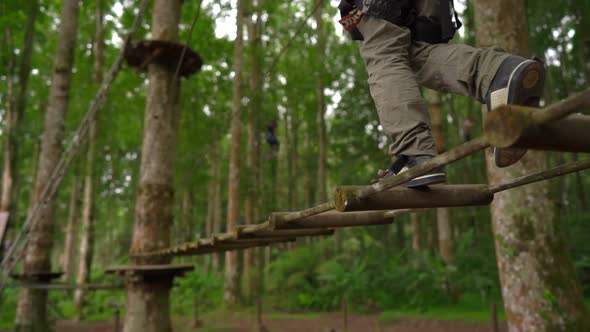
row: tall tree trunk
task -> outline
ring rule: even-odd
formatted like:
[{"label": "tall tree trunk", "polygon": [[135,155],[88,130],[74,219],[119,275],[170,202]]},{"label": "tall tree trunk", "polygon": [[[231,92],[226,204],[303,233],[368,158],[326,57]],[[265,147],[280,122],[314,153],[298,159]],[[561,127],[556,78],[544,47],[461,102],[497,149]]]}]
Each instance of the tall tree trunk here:
[{"label": "tall tree trunk", "polygon": [[417,213],[413,213],[410,215],[412,230],[412,249],[417,252],[424,250],[423,240],[422,236],[423,234],[422,227],[419,214]]},{"label": "tall tree trunk", "polygon": [[[96,144],[97,121],[93,121],[90,125],[85,169],[83,202],[82,215],[82,230],[79,249],[78,271],[76,279],[76,284],[85,284],[89,282],[92,265],[94,250],[94,173],[94,164]],[[96,26],[95,31],[94,56],[94,79],[98,86],[102,83],[104,62],[104,33],[102,0],[97,0],[96,5],[95,22]],[[74,304],[78,313],[77,320],[83,318],[83,307],[85,303],[86,290],[82,289],[77,289],[74,294]]]},{"label": "tall tree trunk", "polygon": [[[248,190],[245,202],[245,220],[246,224],[252,224],[257,222],[256,217],[257,205],[259,201],[258,182],[259,171],[258,164],[259,127],[258,120],[258,115],[261,110],[261,105],[260,101],[262,84],[261,83],[260,53],[261,37],[261,20],[259,12],[259,4],[254,0],[249,0],[249,6],[247,23],[248,29],[248,38],[250,49],[250,71],[249,80],[251,99],[248,110],[248,125],[247,167],[248,173],[247,186]],[[252,283],[255,271],[253,265],[255,250],[244,250],[244,257],[243,271],[244,281],[244,293],[249,300],[253,300]]]},{"label": "tall tree trunk", "polygon": [[14,44],[11,29],[5,29],[5,39],[6,47],[9,51],[8,57],[7,72],[8,78],[6,84],[6,128],[8,132],[8,139],[4,145],[4,155],[2,181],[2,191],[0,199],[0,261],[3,256],[3,248],[4,238],[7,232],[9,225],[9,221],[13,175],[12,163],[11,162],[14,148],[11,144],[11,138],[13,124],[15,115],[14,106],[14,80],[13,76],[15,71],[16,63],[14,49]]},{"label": "tall tree trunk", "polygon": [[[63,150],[64,127],[65,117],[68,105],[74,59],[74,53],[78,28],[79,0],[63,0],[62,9],[53,74],[49,94],[47,111],[45,115],[45,123],[39,163],[39,167],[34,190],[34,198],[30,203],[31,207],[36,205],[44,188],[50,179],[50,175],[58,162]],[[24,274],[31,274],[51,271],[51,265],[50,255],[53,244],[55,197],[50,197],[43,205],[37,219],[28,236],[29,240],[25,255],[24,266]],[[16,319],[16,329],[20,331],[44,331],[48,330],[47,311],[47,291],[22,289],[20,293]]]},{"label": "tall tree trunk", "polygon": [[305,148],[307,152],[305,172],[305,195],[304,199],[306,207],[310,207],[314,205],[314,183],[312,179],[314,179],[314,173],[313,160],[309,157],[314,156],[313,150],[312,135],[311,127],[310,129],[307,122],[308,128],[305,133]]},{"label": "tall tree trunk", "polygon": [[289,177],[288,181],[289,187],[289,207],[292,212],[298,209],[298,197],[299,193],[298,188],[297,181],[299,177],[298,166],[298,145],[299,137],[298,133],[299,129],[299,118],[297,112],[295,98],[291,96],[292,97],[288,97],[287,111],[288,119],[288,123],[286,135],[289,137],[289,148],[286,162],[289,164]]},{"label": "tall tree trunk", "polygon": [[[6,134],[8,138],[5,143],[3,152],[2,195],[0,199],[0,213],[8,213],[7,218],[4,222],[0,221],[0,252],[3,245],[3,240],[6,234],[7,229],[12,220],[17,220],[18,207],[19,179],[18,169],[19,141],[21,137],[22,121],[26,109],[28,85],[31,69],[31,63],[33,46],[35,31],[35,25],[39,10],[38,0],[26,1],[29,7],[27,20],[25,28],[25,36],[20,65],[18,69],[18,78],[14,95],[14,99],[11,98],[12,93],[8,93],[9,98],[8,102]],[[9,87],[15,82],[11,76],[8,80]],[[14,62],[14,55],[10,57]],[[9,48],[12,55],[12,47]]]},{"label": "tall tree trunk", "polygon": [[319,147],[318,160],[318,200],[323,203],[328,200],[327,191],[327,136],[325,116],[326,110],[324,91],[325,85],[324,81],[325,63],[325,37],[323,19],[322,17],[324,4],[322,0],[321,3],[315,13],[315,17],[317,28],[317,63],[318,63],[316,92],[317,98],[317,104],[318,110],[317,114]]},{"label": "tall tree trunk", "polygon": [[[221,198],[222,188],[223,182],[222,184],[221,168],[222,166],[219,154],[216,154],[214,160],[214,164],[213,168],[214,170],[215,188],[213,200],[213,221],[212,229],[213,233],[221,233],[222,217],[222,205]],[[212,257],[212,267],[213,271],[218,272],[220,271],[220,253],[214,253]]]},{"label": "tall tree trunk", "polygon": [[[79,247],[78,267],[76,279],[76,284],[80,285],[88,283],[90,275],[92,264],[94,241],[94,229],[93,196],[93,173],[96,135],[96,125],[93,123],[90,127],[87,155],[85,168],[83,202],[82,213],[82,229]],[[77,320],[83,319],[83,309],[85,302],[86,291],[83,289],[76,289],[74,296],[74,304],[78,312]]]},{"label": "tall tree trunk", "polygon": [[[244,15],[247,4],[247,0],[237,0],[236,38],[234,44],[233,64],[234,78],[233,80],[231,134],[230,163],[228,182],[227,230],[231,231],[236,228],[240,215],[240,175],[241,157],[240,153],[242,121],[241,122],[243,89],[243,62],[244,40],[243,36],[244,20]],[[225,279],[224,300],[227,305],[234,305],[239,303],[240,295],[239,283],[240,278],[238,270],[239,260],[238,252],[227,252],[225,264]]]},{"label": "tall tree trunk", "polygon": [[79,175],[75,175],[72,179],[71,196],[69,209],[68,222],[66,230],[66,237],[64,247],[64,251],[62,264],[64,273],[65,280],[69,282],[73,280],[75,269],[74,260],[75,254],[74,247],[76,243],[80,218],[80,194],[82,187]]},{"label": "tall tree trunk", "polygon": [[[565,246],[562,227],[554,205],[550,197],[550,183],[543,182],[502,193],[497,195],[491,207],[493,228],[496,241],[496,254],[502,288],[503,298],[510,332],[529,331],[590,331],[590,323],[575,272]],[[525,4],[523,0],[476,0],[477,39],[480,46],[499,46],[513,53],[527,56],[529,52]],[[544,153],[531,151],[517,165],[504,169],[499,169],[494,166],[492,157],[488,150],[487,158],[489,179],[492,183],[545,169],[546,161]]]},{"label": "tall tree trunk", "polygon": [[[441,256],[446,263],[451,263],[453,256],[453,250],[452,227],[448,208],[438,208],[436,212],[438,232],[438,245]],[[441,97],[439,93],[432,90],[428,90],[428,98],[430,107],[431,127],[437,151],[440,154],[446,152],[446,146],[444,137],[442,108]]]},{"label": "tall tree trunk", "polygon": [[[140,171],[136,200],[132,245],[131,252],[142,252],[160,249],[170,246],[170,234],[173,223],[174,195],[174,177],[177,136],[180,117],[179,95],[180,91],[180,80],[174,72],[158,64],[150,64],[148,68],[148,87]],[[172,332],[170,312],[170,283],[165,279],[157,282],[129,281],[127,287],[127,302],[124,332]],[[153,39],[178,42],[178,28],[181,12],[182,0],[154,0],[151,33]],[[145,259],[132,258],[134,264],[168,264],[171,258],[161,257]]]},{"label": "tall tree trunk", "polygon": [[215,158],[214,154],[217,153],[216,149],[218,148],[217,145],[213,145],[211,150],[209,153],[209,175],[207,197],[207,211],[206,220],[205,235],[208,237],[212,235],[213,231],[213,224],[215,209],[215,195],[216,189],[218,185],[218,180],[215,175],[216,175],[216,167]]},{"label": "tall tree trunk", "polygon": [[181,234],[179,234],[179,238],[184,242],[189,242],[193,240],[195,231],[193,227],[193,204],[191,191],[188,189],[184,189],[182,196],[182,221],[180,229],[181,229]]}]

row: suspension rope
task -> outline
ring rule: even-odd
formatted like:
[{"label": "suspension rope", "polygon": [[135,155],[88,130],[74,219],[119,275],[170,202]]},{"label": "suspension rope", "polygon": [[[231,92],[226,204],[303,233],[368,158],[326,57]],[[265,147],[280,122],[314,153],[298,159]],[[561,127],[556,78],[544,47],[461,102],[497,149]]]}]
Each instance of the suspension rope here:
[{"label": "suspension rope", "polygon": [[55,198],[59,186],[72,162],[87,139],[89,128],[97,119],[96,115],[102,108],[112,84],[118,75],[122,67],[125,51],[130,43],[132,37],[141,25],[142,18],[151,0],[142,0],[139,6],[139,10],[131,27],[125,38],[123,47],[115,61],[111,67],[99,89],[87,112],[73,136],[70,144],[62,155],[58,163],[52,172],[46,185],[43,189],[36,202],[29,212],[26,220],[6,254],[2,262],[1,267],[2,272],[0,276],[0,296],[7,283],[10,274],[24,253],[28,242],[27,236],[36,224],[42,209],[48,202]]}]

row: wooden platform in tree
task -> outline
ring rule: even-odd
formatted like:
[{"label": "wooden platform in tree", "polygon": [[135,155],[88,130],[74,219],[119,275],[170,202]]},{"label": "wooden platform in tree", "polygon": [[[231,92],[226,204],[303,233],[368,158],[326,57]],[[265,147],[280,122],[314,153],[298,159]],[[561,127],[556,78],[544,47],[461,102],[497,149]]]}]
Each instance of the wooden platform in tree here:
[{"label": "wooden platform in tree", "polygon": [[90,291],[105,290],[120,290],[125,288],[125,285],[121,284],[108,285],[96,284],[84,284],[80,285],[74,284],[54,283],[48,284],[42,283],[38,283],[22,282],[24,283],[10,284],[7,285],[8,288],[25,288],[29,289],[50,290],[63,290],[65,291],[81,289]]},{"label": "wooden platform in tree", "polygon": [[[178,75],[182,77],[187,77],[196,73],[201,69],[203,62],[201,57],[191,48],[181,44],[168,41],[156,40],[145,40],[132,44],[127,47],[125,54],[125,59],[130,66],[139,70],[143,71],[147,70],[149,64],[155,63],[166,68],[171,72],[175,73],[178,69]],[[179,67],[180,60],[182,62]]]},{"label": "wooden platform in tree", "polygon": [[134,275],[138,275],[150,277],[179,276],[191,271],[194,270],[194,266],[186,264],[173,264],[171,265],[129,265],[113,266],[106,269],[106,273],[115,274],[122,276]]}]

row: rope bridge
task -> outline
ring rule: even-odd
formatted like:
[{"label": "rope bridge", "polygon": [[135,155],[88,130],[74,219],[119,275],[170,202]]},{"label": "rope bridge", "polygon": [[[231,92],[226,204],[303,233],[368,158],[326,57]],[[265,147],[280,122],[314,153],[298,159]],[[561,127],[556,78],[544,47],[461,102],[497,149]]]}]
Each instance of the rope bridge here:
[{"label": "rope bridge", "polygon": [[420,209],[449,207],[484,206],[491,203],[497,193],[576,172],[590,168],[590,160],[582,160],[496,184],[438,185],[422,189],[410,189],[399,186],[434,169],[444,166],[492,146],[567,152],[590,152],[590,116],[572,115],[580,112],[581,108],[590,106],[590,87],[582,92],[541,110],[519,106],[503,106],[484,116],[484,135],[438,156],[399,175],[385,178],[373,185],[361,187],[336,187],[335,201],[323,204],[301,211],[272,213],[266,222],[254,225],[239,226],[230,232],[213,235],[209,238],[155,251],[131,253],[135,257],[190,256],[201,255],[253,248],[295,241],[298,237],[328,236],[333,234],[335,228],[391,224],[395,217]]}]

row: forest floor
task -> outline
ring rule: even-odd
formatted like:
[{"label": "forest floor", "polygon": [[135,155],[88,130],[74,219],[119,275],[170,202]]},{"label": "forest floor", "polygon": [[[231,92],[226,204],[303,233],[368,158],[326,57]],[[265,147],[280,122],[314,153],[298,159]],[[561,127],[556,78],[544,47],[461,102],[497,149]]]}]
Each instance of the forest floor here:
[{"label": "forest floor", "polygon": [[[348,332],[470,332],[491,331],[490,323],[480,323],[451,320],[438,320],[423,318],[403,318],[387,319],[385,323],[382,315],[370,315],[350,314],[348,321]],[[264,325],[272,332],[343,332],[343,319],[341,313],[326,313],[324,314],[270,314],[264,321]],[[174,320],[175,332],[207,332],[211,331],[224,332],[257,332],[255,320],[253,315],[229,315],[225,318],[217,314],[206,318],[204,327],[196,329],[191,327],[191,320],[178,318]],[[114,331],[114,322],[110,321],[86,323],[75,323],[68,321],[59,321],[56,327],[56,331],[63,332],[109,332]],[[504,323],[500,323],[500,332],[508,331]]]}]

